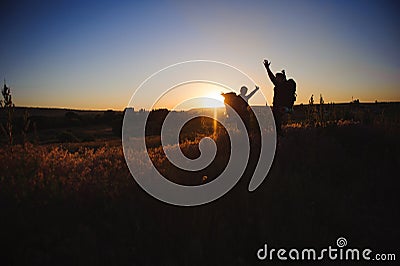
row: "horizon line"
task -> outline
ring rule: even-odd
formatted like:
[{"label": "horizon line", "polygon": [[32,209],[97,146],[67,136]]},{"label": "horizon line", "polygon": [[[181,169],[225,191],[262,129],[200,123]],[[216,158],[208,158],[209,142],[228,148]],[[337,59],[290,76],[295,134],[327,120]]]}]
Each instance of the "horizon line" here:
[{"label": "horizon line", "polygon": [[[160,109],[164,109],[176,111],[189,111],[195,109],[211,109],[226,108],[222,106],[218,107],[196,107],[188,109],[182,110],[175,110],[164,107],[158,108],[149,109],[143,108],[136,108],[131,106],[127,106],[121,109],[119,108],[83,108],[75,107],[53,106],[27,106],[23,105],[19,106],[16,105],[15,108],[48,109],[55,109],[73,111],[94,111],[92,112],[101,111],[105,111],[109,110],[118,111],[123,111],[127,108],[134,108],[135,111],[143,110],[148,111]],[[364,102],[360,101],[359,104],[374,104],[400,103],[400,101],[366,101]],[[352,104],[352,102],[324,102],[325,105],[332,104]],[[258,104],[254,105],[249,105],[253,107],[258,107],[267,106],[271,107],[273,105],[261,105]],[[309,103],[301,103],[293,105],[296,106],[309,105]],[[315,101],[313,105],[320,105],[319,101]]]}]

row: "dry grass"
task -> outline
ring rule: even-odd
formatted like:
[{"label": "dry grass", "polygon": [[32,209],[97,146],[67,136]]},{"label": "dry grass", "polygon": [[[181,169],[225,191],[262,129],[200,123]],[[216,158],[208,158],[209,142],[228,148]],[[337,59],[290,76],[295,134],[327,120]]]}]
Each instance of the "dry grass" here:
[{"label": "dry grass", "polygon": [[[264,183],[253,194],[246,191],[251,173],[247,172],[233,189],[219,200],[197,208],[185,208],[166,205],[154,199],[136,185],[127,168],[119,141],[107,144],[101,142],[41,146],[35,145],[0,147],[0,205],[2,212],[0,231],[2,242],[1,249],[5,255],[1,259],[2,265],[86,265],[90,264],[119,265],[135,264],[142,265],[251,265],[257,263],[255,252],[265,243],[277,246],[297,247],[333,245],[338,236],[345,236],[352,246],[370,247],[378,251],[392,252],[399,238],[398,191],[399,181],[396,174],[400,163],[400,151],[398,115],[373,120],[370,124],[354,119],[339,119],[336,123],[318,127],[301,125],[295,121],[286,128],[286,136],[280,140],[273,165]],[[148,151],[155,164],[173,177],[179,177],[179,173],[166,162],[157,143],[157,138],[153,138]],[[180,146],[190,156],[196,156],[196,140],[186,140]],[[209,174],[197,173],[200,183]]]}]

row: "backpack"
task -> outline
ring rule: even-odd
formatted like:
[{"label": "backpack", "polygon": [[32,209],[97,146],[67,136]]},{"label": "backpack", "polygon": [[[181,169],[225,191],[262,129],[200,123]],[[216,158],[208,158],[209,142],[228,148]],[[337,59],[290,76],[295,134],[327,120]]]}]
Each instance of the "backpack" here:
[{"label": "backpack", "polygon": [[228,92],[230,93],[223,93],[222,95],[224,98],[224,103],[229,105],[234,109],[238,111],[245,110],[246,110],[249,105],[248,104],[241,96],[237,95],[233,92]]},{"label": "backpack", "polygon": [[291,109],[292,109],[297,96],[296,91],[296,82],[292,79],[290,79],[286,81],[286,82],[284,90],[282,92],[282,97],[283,105],[288,108]]},{"label": "backpack", "polygon": [[224,98],[224,103],[232,108],[241,116],[246,116],[248,112],[247,110],[248,104],[242,97],[233,92],[228,92],[230,93],[223,93],[222,95]]}]

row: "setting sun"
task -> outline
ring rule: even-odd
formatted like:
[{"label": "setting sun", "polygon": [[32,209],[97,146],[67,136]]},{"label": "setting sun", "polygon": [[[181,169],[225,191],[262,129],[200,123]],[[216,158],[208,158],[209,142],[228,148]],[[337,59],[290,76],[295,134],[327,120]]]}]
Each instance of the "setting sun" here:
[{"label": "setting sun", "polygon": [[[224,99],[221,94],[215,91],[206,95],[203,103],[204,107],[213,108],[225,107],[224,106]],[[209,98],[211,100],[209,100],[205,98]]]},{"label": "setting sun", "polygon": [[187,110],[195,108],[217,108],[224,107],[224,99],[221,93],[229,92],[229,90],[225,88],[218,86],[214,84],[208,84],[200,82],[195,82],[193,83],[189,83],[183,84],[174,88],[175,89],[170,90],[161,97],[158,100],[151,108],[152,109],[165,108],[173,110]]}]

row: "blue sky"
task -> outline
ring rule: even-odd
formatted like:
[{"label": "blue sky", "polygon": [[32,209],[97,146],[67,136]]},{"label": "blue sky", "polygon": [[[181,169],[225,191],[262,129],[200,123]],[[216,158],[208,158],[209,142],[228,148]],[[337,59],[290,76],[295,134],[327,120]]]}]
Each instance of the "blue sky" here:
[{"label": "blue sky", "polygon": [[[272,61],[271,67],[275,72],[286,68],[287,75],[295,79],[298,86],[298,103],[306,103],[311,95],[323,95],[326,102],[348,102],[353,97],[365,101],[400,101],[400,58],[397,46],[400,40],[396,1],[241,1],[210,2],[160,1],[149,1],[144,3],[101,1],[42,1],[14,3],[10,1],[2,6],[1,26],[3,39],[0,48],[0,73],[11,87],[16,105],[31,106],[48,106],[93,109],[122,109],[127,105],[132,94],[142,81],[155,72],[171,64],[194,59],[206,59],[220,61],[233,65],[250,75],[261,88],[269,103],[272,99],[272,86],[261,63],[264,57]],[[252,99],[252,104],[265,104],[260,93]]]}]

